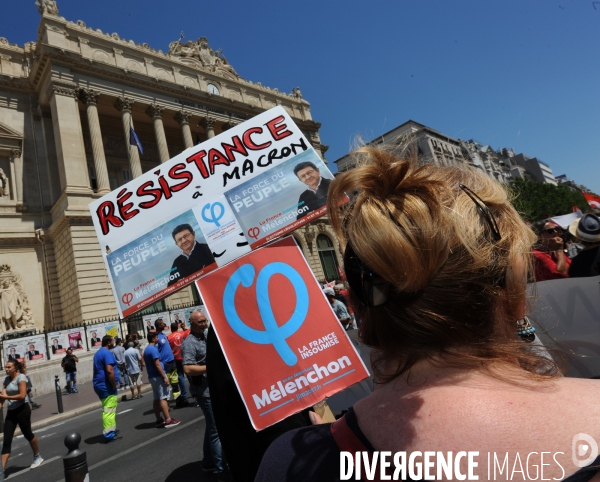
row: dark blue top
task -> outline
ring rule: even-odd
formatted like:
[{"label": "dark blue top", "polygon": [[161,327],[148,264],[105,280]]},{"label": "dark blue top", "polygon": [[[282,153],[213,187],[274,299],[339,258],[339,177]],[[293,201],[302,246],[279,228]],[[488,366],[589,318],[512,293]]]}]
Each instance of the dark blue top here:
[{"label": "dark blue top", "polygon": [[[147,369],[148,377],[151,378],[161,377],[161,375],[158,371],[155,364],[155,360],[158,359],[160,360],[160,356],[159,351],[155,345],[149,344],[144,350],[144,360]],[[164,365],[161,359],[160,364],[164,372]]]},{"label": "dark blue top", "polygon": [[[116,360],[112,352],[105,347],[101,347],[95,354],[93,360],[93,386],[96,393],[102,400],[110,395],[118,395],[117,387],[119,380],[119,374],[117,369],[115,369],[116,364]],[[108,379],[108,374],[106,370],[106,365],[112,365],[115,376],[115,386],[114,391]]]},{"label": "dark blue top", "polygon": [[174,361],[174,356],[169,342],[167,337],[162,332],[158,334],[158,343],[157,345],[160,356],[160,360],[163,365],[163,369],[166,364]]}]

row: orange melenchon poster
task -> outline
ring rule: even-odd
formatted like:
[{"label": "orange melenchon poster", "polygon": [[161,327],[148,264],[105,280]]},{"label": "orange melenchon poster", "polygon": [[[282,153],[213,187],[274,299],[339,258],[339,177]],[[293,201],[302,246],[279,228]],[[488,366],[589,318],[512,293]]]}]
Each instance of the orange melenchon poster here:
[{"label": "orange melenchon poster", "polygon": [[211,273],[196,282],[255,430],[261,430],[369,376],[367,370],[343,329],[293,237],[288,237],[252,252]]}]

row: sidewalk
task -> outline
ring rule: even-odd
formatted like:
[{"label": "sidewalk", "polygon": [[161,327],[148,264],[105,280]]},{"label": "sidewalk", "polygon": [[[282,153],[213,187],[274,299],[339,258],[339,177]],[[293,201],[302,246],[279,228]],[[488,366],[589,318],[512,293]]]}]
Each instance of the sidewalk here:
[{"label": "sidewalk", "polygon": [[[56,392],[34,397],[34,402],[41,406],[40,408],[32,411],[32,429],[40,428],[102,407],[98,397],[93,390],[93,385],[91,381],[83,384],[77,384],[78,393],[74,394],[65,395],[63,383],[64,383],[64,378],[61,382],[62,393],[63,413],[59,415],[58,410]],[[131,392],[128,388],[127,390],[119,391],[119,401],[124,401],[123,397],[131,400]],[[151,388],[149,383],[142,384],[142,393],[150,392]],[[3,409],[3,420],[6,415],[6,406]],[[16,433],[21,433],[18,429]],[[3,437],[0,433],[0,439]]]}]

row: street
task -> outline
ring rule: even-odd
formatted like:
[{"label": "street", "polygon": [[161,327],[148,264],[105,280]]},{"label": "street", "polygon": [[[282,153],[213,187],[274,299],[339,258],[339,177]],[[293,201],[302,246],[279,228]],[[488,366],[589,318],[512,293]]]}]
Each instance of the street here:
[{"label": "street", "polygon": [[202,456],[202,444],[205,426],[204,418],[200,408],[188,407],[170,411],[173,417],[181,420],[181,425],[168,429],[155,427],[155,418],[151,407],[152,397],[150,392],[140,400],[119,402],[117,413],[117,427],[120,432],[116,439],[107,444],[103,441],[100,409],[73,418],[67,421],[45,427],[35,432],[39,440],[40,452],[46,461],[37,469],[27,470],[33,457],[28,442],[21,436],[16,437],[12,446],[12,454],[6,470],[6,479],[18,482],[58,482],[64,480],[62,457],[68,452],[63,442],[66,435],[75,431],[81,435],[80,449],[86,450],[90,481],[109,481],[113,482],[138,480],[157,481],[216,481],[216,475],[203,473],[200,467]]}]

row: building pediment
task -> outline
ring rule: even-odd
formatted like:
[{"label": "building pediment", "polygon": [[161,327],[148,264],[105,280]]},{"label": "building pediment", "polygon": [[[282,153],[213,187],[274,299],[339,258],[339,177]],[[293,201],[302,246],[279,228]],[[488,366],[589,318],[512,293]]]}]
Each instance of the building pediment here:
[{"label": "building pediment", "polygon": [[0,123],[0,138],[7,138],[22,139],[23,135],[18,132],[7,125],[1,122]]},{"label": "building pediment", "polygon": [[23,135],[6,125],[0,122],[0,151],[7,152],[16,151],[20,151],[22,148]]}]

